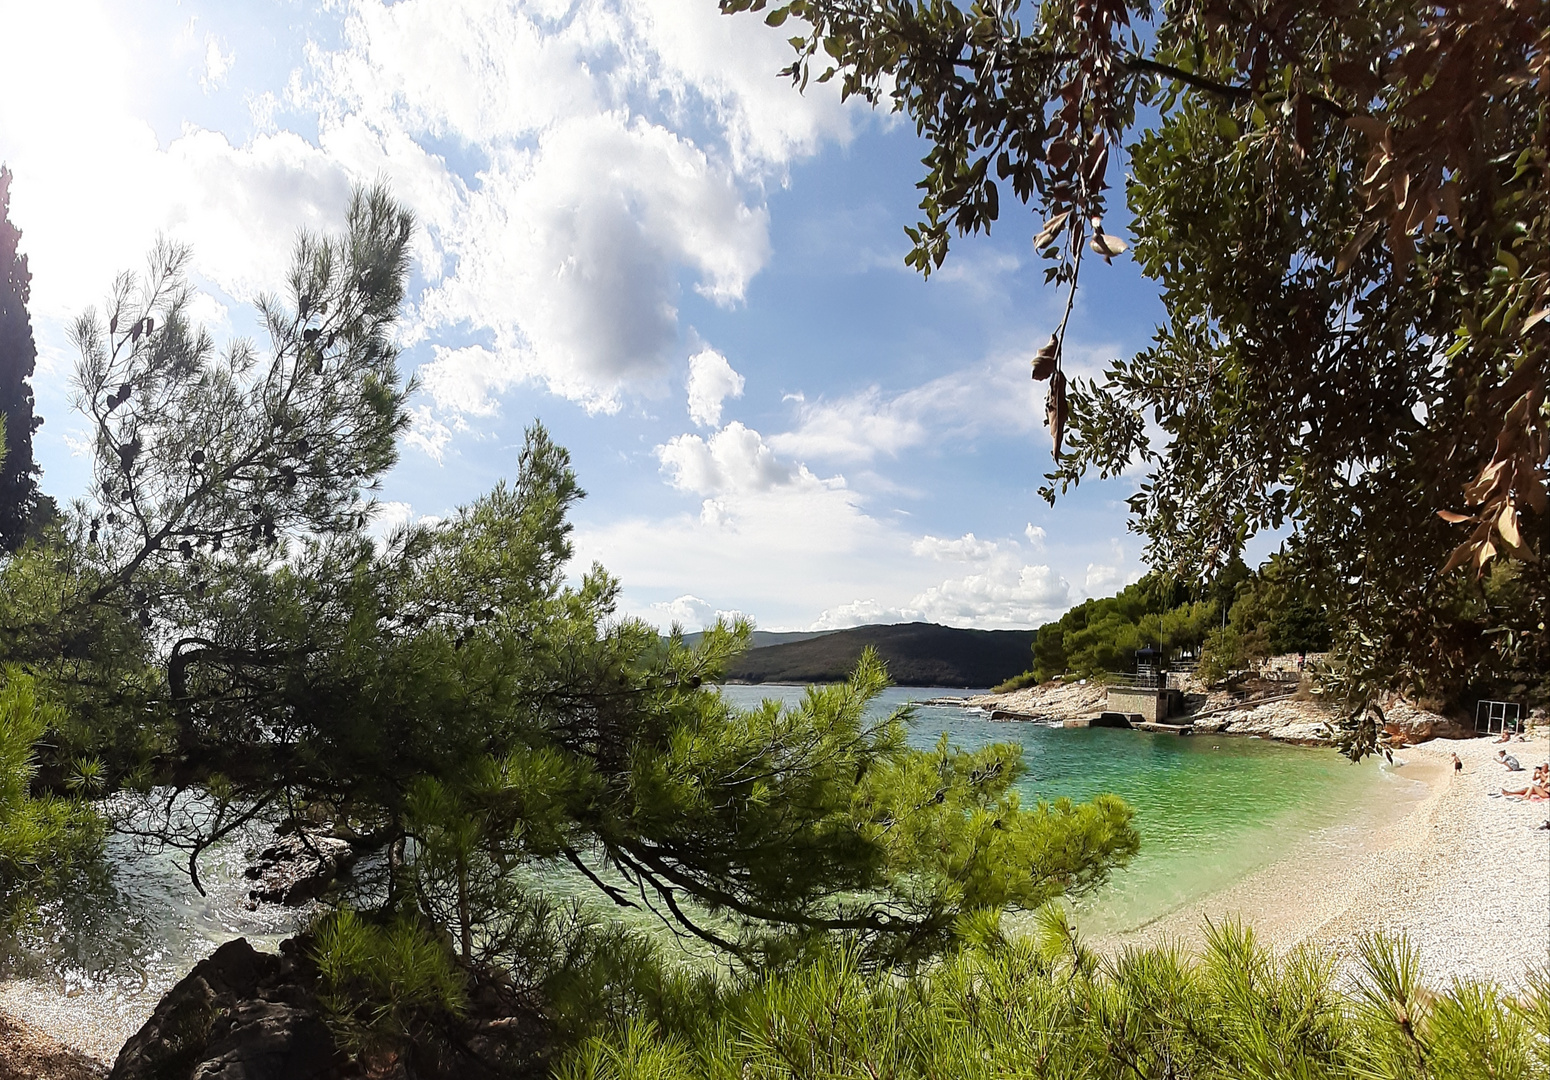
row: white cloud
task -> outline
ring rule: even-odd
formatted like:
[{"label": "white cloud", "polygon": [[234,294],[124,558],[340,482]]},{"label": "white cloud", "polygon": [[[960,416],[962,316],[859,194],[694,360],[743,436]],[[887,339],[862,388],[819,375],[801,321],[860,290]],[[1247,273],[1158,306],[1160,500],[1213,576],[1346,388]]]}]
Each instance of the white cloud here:
[{"label": "white cloud", "polygon": [[692,144],[663,128],[609,113],[557,124],[540,138],[536,150],[504,153],[481,178],[480,190],[469,195],[466,213],[440,233],[453,270],[425,296],[419,311],[423,334],[467,325],[491,328],[503,370],[542,380],[550,390],[597,410],[614,411],[625,393],[650,389],[666,377],[677,336],[677,268],[686,267],[698,275],[697,289],[721,304],[735,302],[768,256],[767,211],[745,205],[729,173]]},{"label": "white cloud", "polygon": [[984,627],[1028,627],[1038,625],[1069,606],[1069,584],[1048,566],[1023,564],[1020,558],[999,558],[980,572],[945,581],[924,591],[912,600],[911,607],[920,611],[925,620],[950,625]]},{"label": "white cloud", "polygon": [[673,626],[679,626],[690,632],[707,628],[720,619],[730,623],[743,614],[735,610],[718,609],[713,605],[691,594],[684,594],[670,601],[653,603],[649,609],[658,616],[655,621],[664,631]]},{"label": "white cloud", "polygon": [[200,85],[208,95],[223,84],[235,61],[235,52],[226,51],[225,43],[214,34],[206,35],[203,73],[200,77]]},{"label": "white cloud", "polygon": [[395,529],[410,523],[414,519],[413,507],[406,501],[385,501],[378,504],[373,515],[371,524],[374,532],[382,536],[388,535]]},{"label": "white cloud", "polygon": [[794,431],[773,436],[772,443],[784,452],[842,462],[869,462],[880,454],[891,456],[927,440],[927,392],[919,389],[886,399],[878,387],[873,387],[861,393],[834,401],[798,402],[799,426]]},{"label": "white cloud", "polygon": [[[875,622],[926,621],[976,627],[1026,627],[1040,624],[1068,606],[1070,589],[1065,579],[1047,565],[1030,563],[1019,539],[908,535],[897,520],[876,517],[841,475],[821,480],[803,465],[782,460],[759,433],[735,421],[707,438],[685,433],[656,448],[670,487],[701,497],[697,513],[617,522],[578,530],[578,566],[597,558],[636,589],[659,595],[688,580],[712,595],[735,596],[743,609],[757,611],[766,626],[821,629]],[[653,603],[635,613],[658,622],[677,601]],[[703,610],[673,609],[688,626]],[[952,577],[941,578],[941,563],[957,564]],[[847,594],[857,599],[836,605],[834,599]]]},{"label": "white cloud", "polygon": [[783,464],[758,433],[735,421],[707,439],[691,434],[683,434],[656,448],[657,455],[673,486],[681,490],[706,495],[761,492],[800,481],[802,486],[825,485],[805,470]]},{"label": "white cloud", "polygon": [[484,417],[498,413],[498,396],[522,377],[522,364],[509,354],[497,354],[479,344],[455,349],[440,345],[432,345],[433,360],[420,366],[417,373],[425,392],[429,394],[437,408],[454,415]]},{"label": "white cloud", "polygon": [[993,556],[999,550],[995,542],[978,540],[972,532],[957,539],[945,539],[927,535],[914,542],[911,549],[914,554],[942,561],[961,561],[980,560]]},{"label": "white cloud", "polygon": [[152,127],[131,109],[143,56],[154,50],[198,49],[181,31],[168,30],[165,40],[145,40],[157,28],[116,21],[117,12],[80,0],[7,6],[5,63],[0,65],[0,155],[16,173],[11,214],[21,227],[34,276],[32,310],[35,320],[67,320],[103,298],[119,271],[137,267],[159,232],[194,245],[196,271],[239,299],[281,286],[297,228],[336,227],[350,187],[347,170],[294,133],[264,134],[237,148],[219,133],[187,127],[163,146]]},{"label": "white cloud", "polygon": [[[981,430],[1025,434],[1044,433],[1044,388],[1029,378],[1032,347],[1025,351],[1007,353],[987,363],[960,368],[913,388],[890,394],[875,386],[843,398],[811,400],[799,392],[786,397],[796,405],[797,427],[789,432],[772,435],[769,442],[776,450],[794,456],[846,463],[869,463],[880,457],[895,457],[908,450],[956,436],[969,436]],[[1092,374],[1102,365],[1098,358],[1113,355],[1112,345],[1082,346],[1073,342],[1067,349],[1072,359],[1067,371]]]},{"label": "white cloud", "polygon": [[707,105],[725,132],[734,163],[741,171],[783,166],[793,158],[814,153],[823,140],[849,141],[853,111],[841,102],[834,86],[810,85],[805,94],[794,95],[789,81],[775,75],[792,60],[786,34],[772,33],[756,19],[724,17],[713,4],[654,0],[627,0],[621,5],[627,31],[620,35],[639,81],[684,108],[694,98]]},{"label": "white cloud", "polygon": [[706,348],[690,357],[687,385],[688,411],[692,421],[703,428],[719,426],[723,402],[728,397],[741,398],[745,387],[745,378],[734,370],[724,356],[712,349]]},{"label": "white cloud", "polygon": [[1090,596],[1111,591],[1111,587],[1120,580],[1120,567],[1108,564],[1088,563],[1084,584],[1084,588]]},{"label": "white cloud", "polygon": [[1046,534],[1044,529],[1030,523],[1025,526],[1024,535],[1036,551],[1043,551],[1046,540]]},{"label": "white cloud", "polygon": [[531,379],[593,411],[615,412],[629,395],[660,392],[679,336],[678,291],[688,285],[720,305],[736,304],[769,257],[768,218],[762,195],[766,175],[831,138],[848,138],[850,109],[829,89],[799,96],[775,76],[789,46],[756,20],[725,18],[711,5],[605,0],[514,5],[493,0],[354,0],[341,49],[311,51],[315,81],[293,96],[320,114],[321,141],[362,171],[370,154],[345,155],[339,133],[352,125],[384,146],[382,170],[430,139],[462,145],[481,162],[476,175],[453,176],[442,161],[447,183],[422,205],[429,241],[420,255],[432,284],[417,308],[411,340],[463,330],[482,332],[482,351],[457,358],[489,365],[489,373],[471,382],[467,363],[425,373],[436,409],[448,415],[491,416],[502,393]]},{"label": "white cloud", "polygon": [[690,629],[698,629],[715,620],[715,610],[713,606],[697,597],[686,594],[668,602],[660,602],[651,605],[652,610],[659,613],[665,621],[665,625],[675,625]]},{"label": "white cloud", "polygon": [[407,442],[420,450],[439,463],[443,460],[444,452],[454,433],[446,423],[436,417],[429,406],[420,405],[409,408],[411,420],[409,431],[405,437]]},{"label": "white cloud", "polygon": [[922,557],[976,562],[975,572],[941,581],[915,593],[907,602],[890,605],[869,598],[825,609],[814,623],[813,629],[831,629],[877,622],[921,621],[968,627],[1029,627],[1041,624],[1070,605],[1070,585],[1047,565],[1025,564],[1015,541],[1000,543],[981,541],[968,534],[959,540],[947,542],[928,535],[912,545],[912,553]]},{"label": "white cloud", "polygon": [[691,288],[720,305],[737,305],[770,255],[765,189],[794,159],[849,135],[853,112],[829,86],[800,95],[776,76],[789,47],[757,19],[723,17],[713,5],[622,0],[356,0],[333,6],[343,29],[336,47],[311,46],[287,86],[243,86],[257,135],[236,146],[220,133],[188,127],[168,141],[135,111],[146,55],[187,55],[190,77],[209,92],[232,83],[237,58],[229,37],[195,31],[195,21],[166,25],[93,0],[62,0],[48,4],[6,4],[7,62],[0,66],[0,155],[17,170],[13,207],[34,256],[34,316],[69,317],[100,298],[118,271],[138,264],[159,231],[194,244],[197,270],[239,302],[280,285],[297,228],[336,228],[351,183],[383,177],[419,217],[414,256],[425,289],[410,302],[404,342],[434,341],[441,347],[426,371],[427,399],[445,433],[458,433],[460,417],[489,418],[512,387],[531,380],[594,411],[615,411],[630,397],[665,390],[681,338],[681,291]]},{"label": "white cloud", "polygon": [[443,520],[439,516],[417,514],[410,503],[398,500],[378,502],[369,524],[368,533],[379,541],[384,541],[398,528],[412,524],[427,527],[435,526]]},{"label": "white cloud", "polygon": [[825,609],[808,629],[815,630],[843,629],[857,626],[902,623],[920,620],[920,613],[915,610],[884,605],[872,597]]}]

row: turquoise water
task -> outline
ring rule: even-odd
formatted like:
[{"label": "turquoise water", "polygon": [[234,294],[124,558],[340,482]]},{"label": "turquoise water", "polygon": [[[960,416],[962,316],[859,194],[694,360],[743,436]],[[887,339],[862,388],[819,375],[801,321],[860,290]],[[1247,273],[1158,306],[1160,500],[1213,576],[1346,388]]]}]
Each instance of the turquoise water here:
[{"label": "turquoise water", "polygon": [[[1131,930],[1213,892],[1277,858],[1309,844],[1335,847],[1360,840],[1362,822],[1392,811],[1404,782],[1392,785],[1373,762],[1355,767],[1332,751],[1290,747],[1261,740],[1204,735],[1191,738],[1107,729],[1055,729],[1036,724],[990,722],[974,709],[920,706],[911,729],[912,743],[931,747],[943,732],[965,749],[1001,741],[1021,744],[1027,771],[1019,786],[1026,802],[1065,796],[1081,801],[1103,792],[1116,792],[1135,807],[1142,846],[1139,856],[1097,893],[1075,900],[1079,926],[1089,935]],[[243,934],[272,949],[305,915],[266,906],[249,911],[242,867],[265,838],[256,834],[212,848],[201,862],[209,896],[195,894],[179,856],[143,851],[124,833],[108,842],[109,873],[67,902],[47,907],[14,949],[0,949],[0,975],[32,975],[69,994],[88,994],[101,1012],[143,1015],[167,987],[223,940]],[[538,875],[546,885],[590,899],[592,909],[657,933],[665,933],[651,918],[612,909],[579,874],[563,866]],[[805,690],[790,686],[733,686],[721,690],[732,703],[749,707],[768,697],[795,703]],[[963,697],[970,692],[893,688],[873,704],[880,711],[936,695]]]},{"label": "turquoise water", "polygon": [[[1359,842],[1363,823],[1390,812],[1397,790],[1373,759],[1356,766],[1331,749],[1290,746],[1256,738],[1204,735],[1189,737],[1100,728],[1062,729],[1027,722],[990,722],[979,710],[920,706],[911,729],[911,743],[926,749],[943,733],[966,750],[998,741],[1020,744],[1027,771],[1018,786],[1025,803],[1063,796],[1081,801],[1110,791],[1134,806],[1142,851],[1099,892],[1075,901],[1080,926],[1088,934],[1132,930],[1225,887],[1271,861],[1308,846],[1336,849]],[[725,686],[721,692],[736,705],[751,705],[767,697],[795,703],[804,691],[800,686]],[[891,688],[873,706],[880,711],[927,698],[970,695],[971,691]]]}]

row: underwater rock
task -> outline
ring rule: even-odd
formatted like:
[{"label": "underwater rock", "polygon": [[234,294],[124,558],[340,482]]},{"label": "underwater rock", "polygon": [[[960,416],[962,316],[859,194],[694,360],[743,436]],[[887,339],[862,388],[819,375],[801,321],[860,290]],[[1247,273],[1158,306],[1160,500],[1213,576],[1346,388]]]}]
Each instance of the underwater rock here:
[{"label": "underwater rock", "polygon": [[260,852],[257,864],[245,871],[248,877],[257,881],[259,885],[249,892],[250,907],[262,902],[295,906],[317,897],[342,873],[346,872],[359,855],[348,841],[310,830],[297,829],[283,835],[272,845]]}]

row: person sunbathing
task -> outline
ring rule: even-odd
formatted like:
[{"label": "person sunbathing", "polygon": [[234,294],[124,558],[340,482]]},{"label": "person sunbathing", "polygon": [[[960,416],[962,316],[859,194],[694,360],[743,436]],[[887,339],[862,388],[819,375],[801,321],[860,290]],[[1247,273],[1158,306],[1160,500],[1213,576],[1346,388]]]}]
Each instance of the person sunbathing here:
[{"label": "person sunbathing", "polygon": [[1505,797],[1514,798],[1526,798],[1530,800],[1545,800],[1550,799],[1550,786],[1543,782],[1535,782],[1522,789],[1514,790],[1502,789],[1500,794]]}]

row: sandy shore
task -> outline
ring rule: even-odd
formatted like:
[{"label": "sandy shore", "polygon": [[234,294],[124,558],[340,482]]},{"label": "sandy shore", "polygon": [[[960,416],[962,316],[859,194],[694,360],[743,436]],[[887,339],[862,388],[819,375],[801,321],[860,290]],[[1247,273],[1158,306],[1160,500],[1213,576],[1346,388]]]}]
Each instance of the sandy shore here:
[{"label": "sandy shore", "polygon": [[[1429,983],[1445,987],[1453,978],[1489,980],[1511,987],[1523,987],[1527,969],[1550,958],[1550,832],[1537,828],[1550,817],[1550,805],[1489,796],[1504,786],[1526,787],[1530,769],[1550,755],[1550,745],[1543,734],[1529,742],[1509,744],[1525,771],[1511,774],[1493,760],[1501,745],[1489,739],[1431,741],[1400,751],[1384,779],[1395,785],[1389,813],[1314,840],[1223,891],[1178,910],[1134,932],[1098,941],[1106,949],[1167,938],[1198,946],[1206,921],[1240,917],[1267,943],[1281,951],[1307,942],[1331,949],[1346,968],[1354,961],[1356,939],[1364,932],[1406,933],[1417,948]],[[1454,776],[1450,755],[1456,752],[1464,763],[1464,772]]]}]

